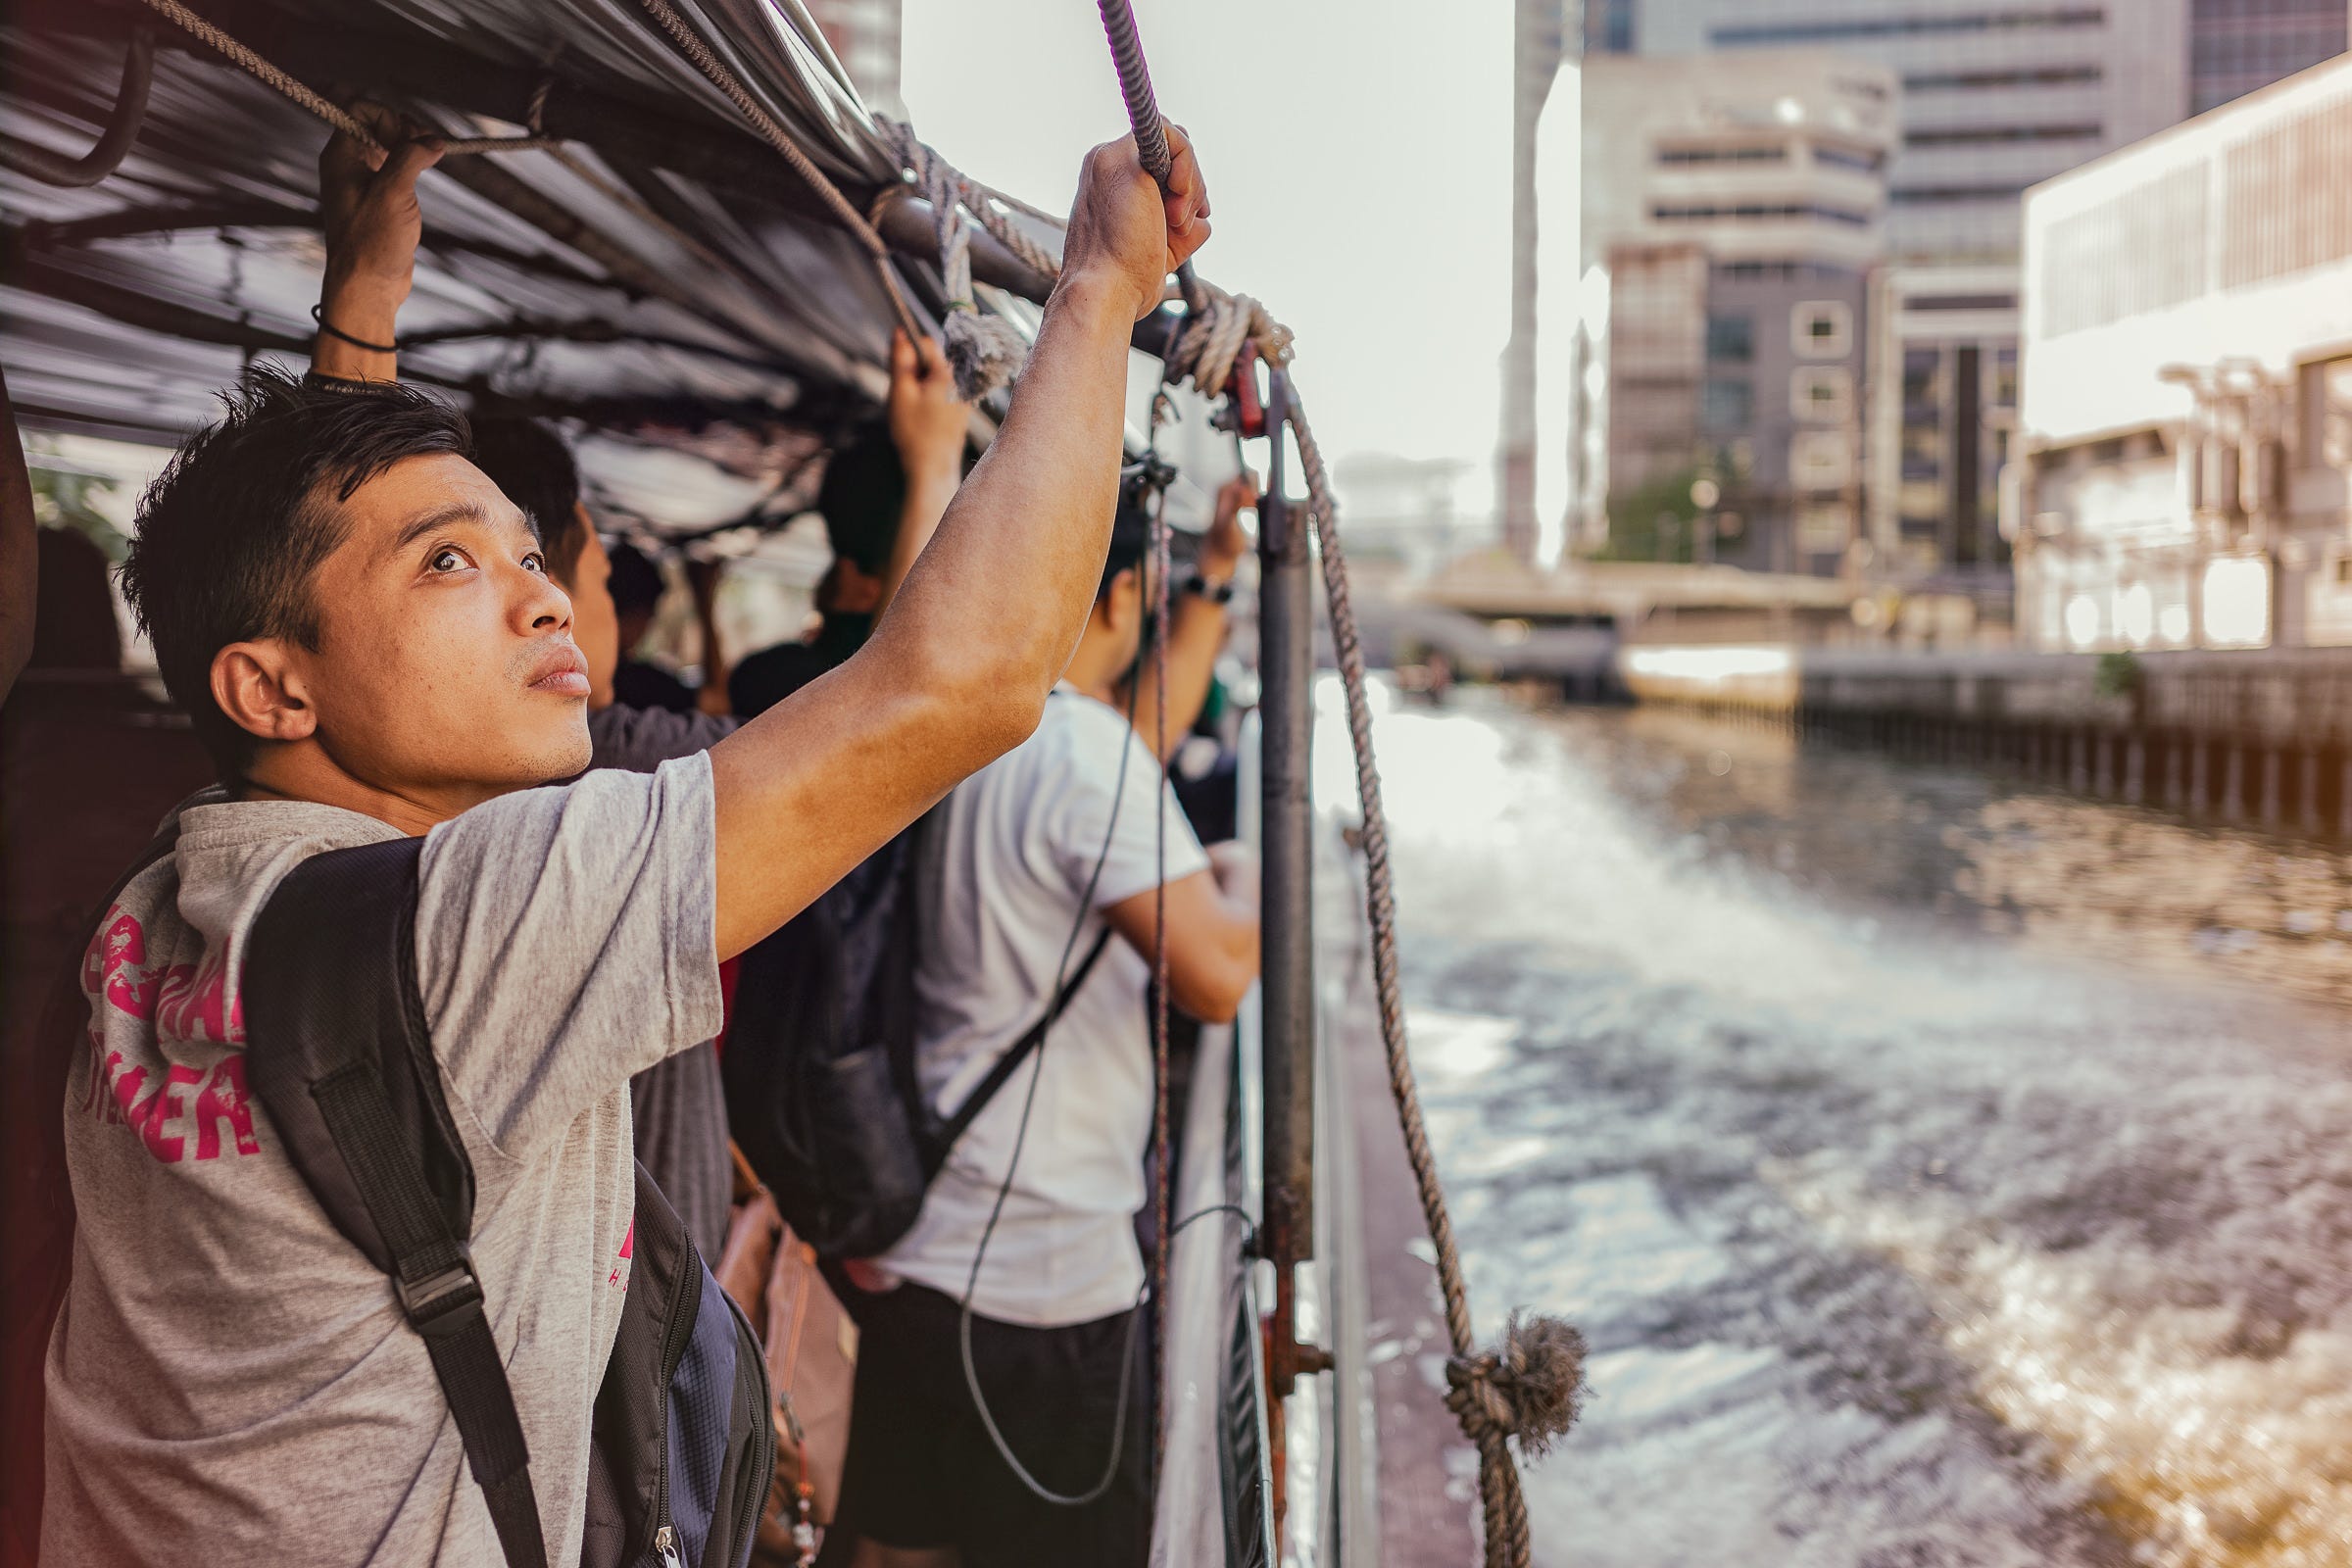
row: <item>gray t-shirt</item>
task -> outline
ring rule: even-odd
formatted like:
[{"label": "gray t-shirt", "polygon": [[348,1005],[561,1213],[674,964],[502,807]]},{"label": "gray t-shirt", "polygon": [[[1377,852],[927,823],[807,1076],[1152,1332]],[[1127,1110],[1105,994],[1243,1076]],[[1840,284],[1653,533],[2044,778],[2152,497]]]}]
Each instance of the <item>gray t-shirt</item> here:
[{"label": "gray t-shirt", "polygon": [[[705,1042],[655,1064],[637,1075],[630,1084],[637,1154],[708,1260],[719,1258],[731,1218],[732,1175],[724,1086],[714,1043]],[[664,761],[706,751],[736,730],[735,718],[614,704],[588,713],[593,767],[651,772]]]},{"label": "gray t-shirt", "polygon": [[[495,1534],[420,1338],[403,1320],[388,1280],[335,1230],[286,1159],[263,1108],[245,1093],[238,974],[251,925],[279,880],[306,856],[396,836],[382,821],[318,804],[229,803],[213,791],[180,808],[177,850],[124,889],[84,959],[90,1051],[74,1065],[65,1107],[68,1161],[78,1214],[72,1283],[49,1345],[43,1563],[502,1564]],[[519,1412],[552,1562],[578,1557],[591,1411],[628,1279],[633,1184],[628,1078],[717,1031],[713,798],[708,760],[696,755],[648,774],[609,772],[495,800],[432,830],[422,858],[416,939],[419,987],[453,1112],[477,1179],[473,1254]]]},{"label": "gray t-shirt", "polygon": [[706,751],[734,732],[739,722],[734,717],[615,704],[589,712],[587,721],[592,750],[591,767],[649,771],[661,762]]}]

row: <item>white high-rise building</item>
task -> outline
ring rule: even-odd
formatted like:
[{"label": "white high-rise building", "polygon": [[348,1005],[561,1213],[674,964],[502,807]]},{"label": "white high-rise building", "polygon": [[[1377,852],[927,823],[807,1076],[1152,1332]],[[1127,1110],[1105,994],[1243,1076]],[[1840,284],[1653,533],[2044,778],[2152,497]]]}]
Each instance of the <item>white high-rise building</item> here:
[{"label": "white high-rise building", "polygon": [[1500,427],[1496,455],[1497,507],[1505,546],[1522,560],[1535,561],[1543,528],[1538,521],[1539,251],[1539,134],[1547,102],[1568,47],[1566,0],[1514,0],[1511,248],[1510,272],[1511,328],[1501,361]]},{"label": "white high-rise building", "polygon": [[2014,441],[2022,199],[2026,188],[2345,49],[2346,0],[1586,0],[1583,39],[1587,54],[1676,55],[1800,46],[1831,49],[1893,69],[1901,134],[1888,168],[1887,285],[1872,420],[1871,533],[1880,572],[1981,586],[1997,595],[2007,563],[1996,529],[1998,475]]},{"label": "white high-rise building", "polygon": [[2343,58],[2256,93],[2035,188],[2025,207],[2025,383],[2021,408],[2021,458],[2009,473],[2007,528],[2016,544],[2019,637],[2042,648],[2077,650],[2352,646],[2352,58]]}]

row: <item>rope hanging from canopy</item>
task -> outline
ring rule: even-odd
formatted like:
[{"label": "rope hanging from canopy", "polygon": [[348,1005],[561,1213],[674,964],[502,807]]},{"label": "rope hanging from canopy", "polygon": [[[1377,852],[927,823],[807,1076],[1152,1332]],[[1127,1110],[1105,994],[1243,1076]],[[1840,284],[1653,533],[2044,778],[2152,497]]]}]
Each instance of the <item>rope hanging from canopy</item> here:
[{"label": "rope hanging from canopy", "polygon": [[[1396,945],[1395,895],[1361,651],[1328,470],[1302,408],[1293,394],[1282,399],[1282,418],[1297,442],[1307,486],[1355,760],[1366,861],[1366,903],[1382,1034],[1392,1091],[1436,1257],[1450,1346],[1447,1405],[1479,1451],[1488,1568],[1530,1568],[1530,1526],[1510,1440],[1532,1456],[1568,1428],[1577,1415],[1586,1345],[1579,1331],[1554,1316],[1513,1314],[1497,1347],[1478,1348],[1458,1251],[1421,1111],[1407,1046]],[[1192,322],[1171,356],[1170,374],[1183,369],[1204,393],[1223,387],[1243,344],[1254,343],[1260,355],[1279,367],[1291,358],[1290,334],[1247,297],[1197,295],[1189,272],[1183,275]],[[1165,187],[1171,163],[1129,0],[1097,0],[1145,165]]]}]

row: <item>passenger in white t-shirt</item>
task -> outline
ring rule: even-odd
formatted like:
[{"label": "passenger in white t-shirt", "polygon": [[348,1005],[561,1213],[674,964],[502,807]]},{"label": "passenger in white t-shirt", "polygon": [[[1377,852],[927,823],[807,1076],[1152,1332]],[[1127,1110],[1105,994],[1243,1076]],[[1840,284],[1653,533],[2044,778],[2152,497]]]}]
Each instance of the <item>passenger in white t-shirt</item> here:
[{"label": "passenger in white t-shirt", "polygon": [[[965,1568],[1013,1563],[1109,1568],[1143,1562],[1150,1534],[1150,1394],[1138,1315],[1145,1274],[1133,1221],[1147,1200],[1144,1166],[1154,1103],[1147,1001],[1163,824],[1169,991],[1174,1005],[1204,1021],[1230,1020],[1258,970],[1255,863],[1238,844],[1202,850],[1118,697],[1145,625],[1145,516],[1123,506],[1094,613],[1034,736],[958,787],[948,805],[942,889],[923,915],[917,975],[919,1088],[941,1114],[952,1113],[1040,1016],[1107,925],[1113,939],[1030,1061],[1010,1078],[956,1144],[908,1235],[861,1275],[886,1286],[855,1302],[863,1330],[841,1513],[866,1565],[928,1562],[952,1548]],[[1207,551],[1186,599],[1194,635],[1171,639],[1171,731],[1187,727],[1176,697],[1206,685],[1173,659],[1213,660],[1217,638],[1199,635],[1200,605],[1220,609],[1235,551]],[[1102,1496],[1080,1508],[1041,1499],[1002,1457],[967,1388],[958,1318],[970,1292],[971,1372],[1011,1455],[1046,1489],[1083,1495],[1106,1475],[1115,1431],[1124,1430],[1120,1460]],[[1134,1371],[1121,1405],[1122,1367]]]}]

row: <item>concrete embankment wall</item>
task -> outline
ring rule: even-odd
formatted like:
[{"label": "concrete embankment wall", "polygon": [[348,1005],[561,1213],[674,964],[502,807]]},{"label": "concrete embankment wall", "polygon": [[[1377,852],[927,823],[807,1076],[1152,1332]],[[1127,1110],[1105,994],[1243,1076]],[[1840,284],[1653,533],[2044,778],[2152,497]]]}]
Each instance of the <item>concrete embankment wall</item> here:
[{"label": "concrete embankment wall", "polygon": [[2077,789],[2172,808],[2352,838],[2352,649],[2146,654],[2104,662],[2099,656],[2003,652],[1905,653],[1830,649],[1635,646],[1618,653],[1618,675],[1639,701],[1685,706],[1920,757],[2016,769]]}]

